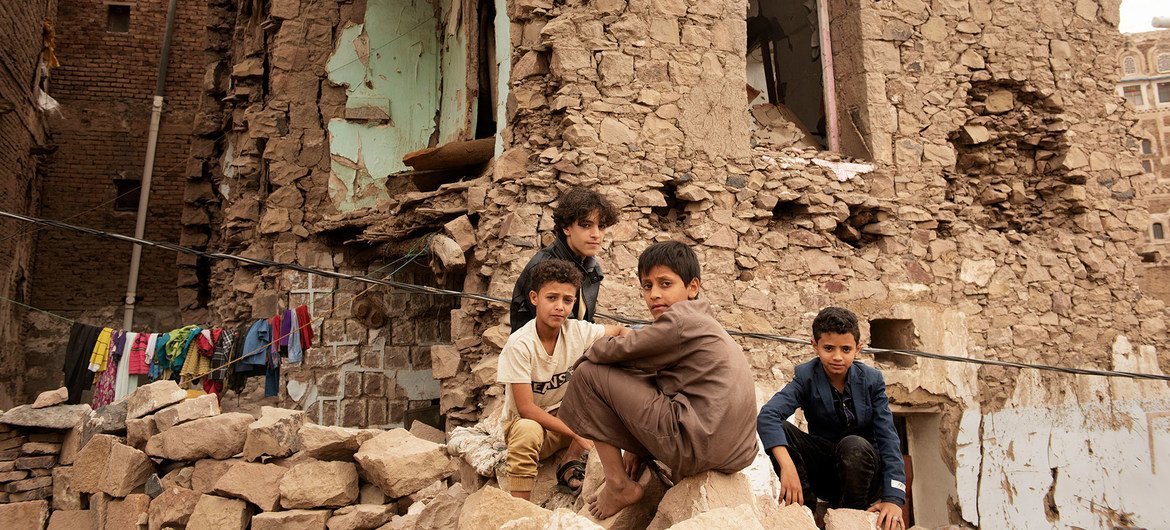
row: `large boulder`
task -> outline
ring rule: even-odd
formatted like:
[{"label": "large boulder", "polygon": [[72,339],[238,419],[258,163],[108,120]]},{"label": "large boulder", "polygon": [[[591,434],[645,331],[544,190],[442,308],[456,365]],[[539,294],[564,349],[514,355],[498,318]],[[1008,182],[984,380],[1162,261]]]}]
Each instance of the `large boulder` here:
[{"label": "large boulder", "polygon": [[459,513],[458,530],[475,530],[483,528],[499,528],[507,522],[528,517],[548,517],[552,512],[525,500],[514,497],[500,489],[488,486],[479,490],[467,497]]},{"label": "large boulder", "polygon": [[122,399],[106,405],[94,411],[85,418],[82,423],[82,430],[80,442],[83,447],[95,434],[120,434],[126,432],[126,426],[128,406],[128,399]]},{"label": "large boulder", "polygon": [[58,405],[45,408],[34,408],[30,405],[22,405],[11,409],[0,416],[0,423],[17,426],[50,429],[71,429],[79,424],[89,415],[92,410],[90,406],[86,404],[79,405]]},{"label": "large boulder", "polygon": [[364,442],[359,450],[354,456],[366,480],[379,486],[389,497],[396,498],[406,496],[450,475],[453,471],[453,466],[442,446],[413,436],[404,429],[398,428],[379,435]]},{"label": "large boulder", "polygon": [[776,502],[764,504],[757,503],[757,512],[759,519],[767,530],[818,530],[812,511],[806,506],[794,503],[781,507]]},{"label": "large boulder", "polygon": [[825,526],[826,530],[876,530],[878,513],[852,509],[829,509],[825,515]]},{"label": "large boulder", "polygon": [[352,504],[357,500],[359,493],[359,478],[356,466],[351,462],[311,461],[295,465],[285,473],[279,484],[280,504],[284,509],[302,509],[324,507],[339,507]]},{"label": "large boulder", "polygon": [[411,434],[419,438],[439,444],[446,444],[446,433],[436,428],[421,421],[414,421],[409,430]]},{"label": "large boulder", "polygon": [[151,500],[147,494],[129,494],[124,497],[112,500],[107,507],[104,522],[104,530],[138,530],[142,524],[146,524]]},{"label": "large boulder", "polygon": [[187,524],[186,530],[245,530],[250,522],[251,510],[245,501],[234,499],[230,499],[208,495],[202,495],[196,505],[194,510]]},{"label": "large boulder", "polygon": [[359,449],[362,443],[384,432],[373,429],[361,429],[330,426],[322,426],[304,422],[299,432],[302,452],[308,456],[321,460],[352,460],[354,455]]},{"label": "large boulder", "polygon": [[176,382],[171,380],[162,380],[138,387],[127,399],[128,403],[126,419],[133,419],[140,418],[160,409],[184,400],[187,396],[186,391],[182,390]]},{"label": "large boulder", "polygon": [[151,501],[149,509],[149,530],[160,530],[164,528],[181,528],[185,526],[194,512],[196,506],[201,497],[199,493],[189,489],[175,487],[165,488],[160,495]]},{"label": "large boulder", "polygon": [[696,516],[671,526],[669,530],[764,530],[763,526],[757,517],[751,505],[744,505],[736,507],[722,507],[704,512]]},{"label": "large boulder", "polygon": [[72,510],[57,510],[53,511],[48,523],[48,530],[85,530],[98,528],[95,512],[90,510],[70,509]]},{"label": "large boulder", "polygon": [[264,511],[276,511],[280,506],[280,483],[287,470],[283,467],[273,464],[264,464],[240,462],[230,468],[216,483],[213,489],[213,494],[243,499],[257,506]]},{"label": "large boulder", "polygon": [[195,463],[191,477],[190,488],[197,492],[205,494],[209,493],[213,490],[216,483],[224,474],[236,464],[243,461],[239,459],[222,460],[208,459],[203,459]]},{"label": "large boulder", "polygon": [[250,530],[324,530],[331,514],[330,510],[297,510],[263,513],[253,516]]},{"label": "large boulder", "polygon": [[153,415],[140,418],[126,420],[127,444],[138,449],[143,450],[151,437],[159,433],[159,431]]},{"label": "large boulder", "polygon": [[86,493],[97,493],[102,492],[117,497],[124,497],[146,481],[154,472],[153,462],[141,451],[121,443],[118,438],[110,435],[99,434],[94,436],[78,454],[73,465],[71,481],[73,490]]},{"label": "large boulder", "polygon": [[81,510],[82,506],[81,497],[81,493],[74,489],[72,483],[72,476],[73,470],[72,466],[62,466],[53,468],[52,473],[53,487],[52,510]]},{"label": "large boulder", "polygon": [[327,525],[329,530],[369,530],[377,528],[389,522],[394,515],[396,507],[392,505],[364,505],[360,504],[344,507],[334,512],[332,517],[328,518]]},{"label": "large boulder", "polygon": [[5,530],[43,530],[50,516],[48,501],[42,500],[29,501],[4,504],[0,504],[0,521]]},{"label": "large boulder", "polygon": [[578,514],[567,508],[559,508],[550,513],[525,517],[508,522],[502,528],[508,530],[603,530],[603,527],[598,525],[590,519]]},{"label": "large boulder", "polygon": [[255,419],[247,413],[228,413],[213,417],[196,420],[178,425],[151,437],[146,446],[146,453],[154,457],[180,461],[192,461],[205,458],[224,459],[230,458],[243,450],[248,427]]},{"label": "large boulder", "polygon": [[416,522],[417,528],[433,529],[450,528],[457,528],[461,509],[468,496],[462,485],[457,483],[432,499],[419,514]]},{"label": "large boulder", "polygon": [[682,480],[665,494],[658,506],[657,514],[649,526],[649,530],[663,530],[705,512],[724,507],[733,508],[743,505],[754,506],[754,497],[747,478],[740,473],[730,474],[708,471]]},{"label": "large boulder", "polygon": [[203,418],[215,416],[220,414],[219,398],[214,394],[206,394],[193,399],[188,399],[162,409],[153,414],[156,426],[159,432],[165,431],[178,424]]},{"label": "large boulder", "polygon": [[305,420],[305,415],[304,411],[277,408],[264,406],[260,418],[250,424],[247,431],[246,442],[243,450],[245,461],[255,461],[263,456],[278,457],[286,457],[300,450],[301,442],[299,432]]},{"label": "large boulder", "polygon": [[65,403],[68,399],[68,390],[65,386],[52,391],[45,391],[40,393],[30,407],[36,409],[40,409]]}]

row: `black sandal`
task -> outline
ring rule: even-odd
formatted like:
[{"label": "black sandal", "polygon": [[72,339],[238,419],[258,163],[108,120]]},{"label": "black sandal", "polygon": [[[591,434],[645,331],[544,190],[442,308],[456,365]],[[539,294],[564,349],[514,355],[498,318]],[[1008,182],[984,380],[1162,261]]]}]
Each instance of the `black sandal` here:
[{"label": "black sandal", "polygon": [[[557,469],[557,486],[558,490],[564,493],[575,495],[579,493],[584,482],[586,465],[585,461],[578,459],[565,462]],[[574,479],[578,480],[578,486],[575,488],[569,485],[569,481]],[[567,476],[565,471],[572,471]]]}]

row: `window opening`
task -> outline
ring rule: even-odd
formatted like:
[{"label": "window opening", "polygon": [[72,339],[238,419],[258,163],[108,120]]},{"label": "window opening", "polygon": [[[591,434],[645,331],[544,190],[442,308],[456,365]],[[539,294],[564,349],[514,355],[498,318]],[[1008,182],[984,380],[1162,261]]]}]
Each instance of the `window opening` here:
[{"label": "window opening", "polygon": [[1157,84],[1158,103],[1170,103],[1170,82],[1161,82]]},{"label": "window opening", "polygon": [[1124,58],[1123,65],[1123,71],[1125,75],[1131,75],[1136,73],[1136,60],[1131,56]]},{"label": "window opening", "polygon": [[1142,154],[1148,155],[1153,154],[1152,145],[1152,141],[1149,139],[1141,139],[1141,150]]},{"label": "window opening", "polygon": [[1156,66],[1158,72],[1170,72],[1170,53],[1162,53],[1157,56]]},{"label": "window opening", "polygon": [[942,413],[911,410],[907,413],[895,413],[895,424],[901,443],[906,469],[907,502],[903,509],[903,518],[908,528],[917,524],[931,529],[952,524],[950,510],[958,502],[957,481],[954,473],[943,457]]},{"label": "window opening", "polygon": [[478,85],[474,139],[493,137],[497,132],[496,114],[498,95],[497,91],[498,69],[496,58],[495,28],[494,24],[496,13],[494,0],[479,0],[477,13],[478,17],[478,77],[477,81]]},{"label": "window opening", "polygon": [[119,4],[109,4],[107,7],[107,32],[118,33],[125,33],[129,32],[130,22],[131,6]]},{"label": "window opening", "polygon": [[750,0],[747,24],[747,79],[749,87],[749,106],[761,127],[774,130],[790,123],[799,133],[794,142],[812,143],[817,148],[834,148],[832,140],[837,125],[826,107],[826,80],[831,80],[831,58],[823,57],[823,36],[819,22],[819,2],[804,2],[793,0]]},{"label": "window opening", "polygon": [[[906,319],[875,319],[870,321],[870,345],[874,348],[902,350],[915,350],[919,348],[916,331],[912,320]],[[892,353],[877,352],[874,357],[876,362],[901,367],[910,367],[916,365],[916,358],[911,356]]]},{"label": "window opening", "polygon": [[1144,106],[1144,100],[1142,95],[1141,86],[1127,86],[1123,88],[1123,94],[1126,100],[1134,107],[1140,107]]},{"label": "window opening", "polygon": [[1153,171],[1152,165],[1151,161],[1147,160],[1141,160],[1140,162],[1144,172],[1147,173],[1152,173]]},{"label": "window opening", "polygon": [[1152,227],[1152,231],[1153,239],[1160,240],[1164,239],[1164,229],[1162,223],[1154,223]]},{"label": "window opening", "polygon": [[139,180],[133,179],[120,179],[114,179],[116,197],[114,203],[114,211],[137,211],[141,188]]}]

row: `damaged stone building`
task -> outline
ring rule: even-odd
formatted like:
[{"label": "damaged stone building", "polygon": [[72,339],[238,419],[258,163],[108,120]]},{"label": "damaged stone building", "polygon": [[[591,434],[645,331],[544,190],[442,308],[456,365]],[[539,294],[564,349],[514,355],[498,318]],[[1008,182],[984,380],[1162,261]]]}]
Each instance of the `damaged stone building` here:
[{"label": "damaged stone building", "polygon": [[[869,345],[1002,361],[1164,374],[1168,367],[1165,303],[1139,288],[1140,253],[1151,220],[1141,199],[1152,184],[1128,145],[1135,116],[1118,93],[1117,1],[1010,2],[1005,0],[737,0],[557,0],[208,0],[204,73],[185,172],[180,242],[186,246],[506,299],[527,258],[552,237],[551,203],[570,185],[595,186],[622,209],[622,220],[607,232],[600,311],[646,319],[634,274],[638,252],[656,240],[679,239],[693,244],[703,264],[703,291],[728,329],[802,337],[820,307],[842,304],[861,314]],[[910,465],[912,522],[928,527],[1165,526],[1170,522],[1160,504],[1170,456],[1170,389],[1167,383],[1007,368],[891,354],[863,356],[883,370]],[[279,308],[309,304],[319,338],[302,365],[283,369],[280,406],[303,409],[319,424],[382,427],[418,421],[464,425],[500,403],[502,391],[493,385],[496,359],[508,332],[505,306],[479,299],[438,296],[229,261],[180,256],[176,288],[184,322],[232,323],[269,316]],[[742,339],[756,373],[760,402],[783,385],[809,349],[761,339]]]}]

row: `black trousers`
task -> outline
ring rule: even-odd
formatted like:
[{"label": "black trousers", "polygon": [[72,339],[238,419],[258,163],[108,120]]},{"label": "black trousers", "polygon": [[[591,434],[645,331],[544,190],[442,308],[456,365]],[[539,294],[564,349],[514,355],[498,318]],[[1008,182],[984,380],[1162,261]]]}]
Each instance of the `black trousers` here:
[{"label": "black trousers", "polygon": [[[788,443],[787,449],[799,475],[805,504],[815,511],[817,498],[824,500],[833,508],[847,508],[864,510],[878,500],[881,490],[881,461],[877,452],[871,443],[863,437],[852,435],[846,436],[837,442],[805,433],[788,421],[783,426]],[[773,455],[769,454],[775,470],[780,475],[779,467]]]}]

